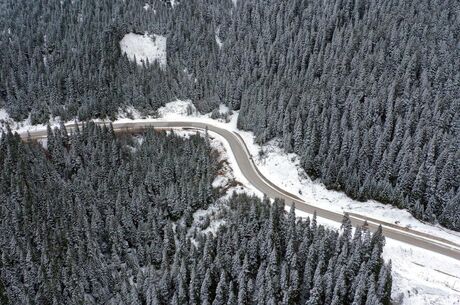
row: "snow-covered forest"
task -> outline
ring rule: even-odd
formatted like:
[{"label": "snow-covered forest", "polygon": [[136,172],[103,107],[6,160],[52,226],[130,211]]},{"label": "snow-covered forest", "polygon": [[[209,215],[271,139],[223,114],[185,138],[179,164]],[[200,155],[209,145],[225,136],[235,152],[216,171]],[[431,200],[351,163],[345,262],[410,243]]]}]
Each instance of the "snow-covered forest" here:
[{"label": "snow-covered forest", "polygon": [[[48,1],[6,0],[0,3],[0,108],[5,108],[13,119],[21,120],[30,116],[32,123],[45,122],[56,115],[67,121],[77,116],[81,119],[113,117],[121,107],[133,106],[146,114],[154,114],[159,107],[176,98],[191,98],[199,110],[209,113],[222,102],[235,110],[240,109],[239,128],[254,131],[261,143],[278,136],[285,150],[302,156],[302,165],[312,178],[320,178],[327,187],[343,191],[358,200],[373,199],[407,209],[419,219],[441,224],[451,229],[460,230],[459,186],[460,58],[460,5],[458,1],[338,0],[314,1],[204,0],[175,1],[173,7],[169,1],[76,0]],[[127,33],[146,34],[166,38],[166,67],[157,61],[136,64],[121,52],[119,43]]]},{"label": "snow-covered forest", "polygon": [[[316,219],[295,218],[294,209],[287,215],[283,203],[276,200],[273,204],[245,195],[234,195],[226,200],[222,199],[217,213],[197,218],[197,211],[207,210],[225,190],[212,187],[212,182],[218,174],[221,166],[207,136],[193,135],[187,138],[151,130],[139,135],[115,135],[112,129],[89,124],[70,136],[64,128],[49,131],[47,141],[25,143],[10,132],[2,134],[0,141],[0,233],[0,304],[172,304],[242,305],[247,304],[390,304],[391,282],[391,263],[385,264],[381,256],[385,241],[381,231],[371,234],[365,228],[357,228],[353,233],[350,221],[345,216],[340,233],[317,224]],[[219,227],[211,226],[217,220]]]}]

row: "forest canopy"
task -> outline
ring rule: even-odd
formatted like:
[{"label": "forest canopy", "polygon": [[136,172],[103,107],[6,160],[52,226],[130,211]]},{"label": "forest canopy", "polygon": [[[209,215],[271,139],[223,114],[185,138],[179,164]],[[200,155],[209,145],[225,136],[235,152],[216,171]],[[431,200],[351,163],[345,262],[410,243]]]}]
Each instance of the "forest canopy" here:
[{"label": "forest canopy", "polygon": [[[297,219],[293,208],[286,214],[283,202],[235,194],[228,199],[216,201],[224,190],[211,188],[219,169],[216,152],[211,149],[207,136],[194,135],[187,139],[175,135],[152,131],[137,136],[115,135],[112,129],[89,124],[71,135],[63,129],[49,130],[47,144],[25,143],[11,133],[3,134],[0,140],[0,241],[0,303],[5,304],[129,304],[164,305],[201,304],[219,305],[280,304],[356,304],[389,305],[392,285],[391,264],[383,262],[382,251],[385,241],[380,228],[373,234],[363,228],[352,229],[350,220],[345,216],[340,233],[318,224],[315,218]],[[211,205],[218,206],[217,213],[197,217]]]},{"label": "forest canopy", "polygon": [[[81,0],[46,1],[6,0],[0,3],[0,103],[16,121],[30,117],[33,123],[46,122],[51,114],[68,121],[76,116],[83,120],[99,117],[114,117],[120,108],[131,106],[152,115],[159,107],[176,98],[190,98],[201,112],[210,112],[222,102],[239,112],[238,127],[254,131],[260,143],[278,137],[286,151],[300,154],[303,168],[313,178],[319,178],[327,187],[341,191],[358,200],[373,199],[407,209],[418,219],[441,224],[449,229],[460,230],[460,164],[459,134],[460,114],[460,3],[456,1],[342,0],[308,1],[298,0],[236,1],[236,7],[231,0],[189,0],[172,5],[169,1],[152,0],[145,9],[145,1]],[[119,41],[128,32],[157,34],[167,37],[167,66],[162,70],[156,62],[140,66],[131,62],[120,52]]]}]

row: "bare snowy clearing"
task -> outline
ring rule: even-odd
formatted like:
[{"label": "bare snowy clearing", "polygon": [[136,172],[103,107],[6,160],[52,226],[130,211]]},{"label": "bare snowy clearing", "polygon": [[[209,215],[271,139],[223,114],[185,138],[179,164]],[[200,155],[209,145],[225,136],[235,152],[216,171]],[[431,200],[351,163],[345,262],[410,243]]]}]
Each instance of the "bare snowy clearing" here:
[{"label": "bare snowy clearing", "polygon": [[143,35],[132,33],[127,33],[120,42],[120,47],[122,52],[126,54],[130,60],[135,61],[140,65],[147,62],[152,63],[156,61],[164,68],[167,62],[166,53],[166,37],[159,35],[154,34],[150,36],[147,32]]},{"label": "bare snowy clearing", "polygon": [[190,100],[178,100],[168,103],[164,106],[158,109],[158,113],[161,118],[168,118],[172,116],[173,117],[177,115],[182,116],[196,116],[198,113],[195,106],[193,104]]}]

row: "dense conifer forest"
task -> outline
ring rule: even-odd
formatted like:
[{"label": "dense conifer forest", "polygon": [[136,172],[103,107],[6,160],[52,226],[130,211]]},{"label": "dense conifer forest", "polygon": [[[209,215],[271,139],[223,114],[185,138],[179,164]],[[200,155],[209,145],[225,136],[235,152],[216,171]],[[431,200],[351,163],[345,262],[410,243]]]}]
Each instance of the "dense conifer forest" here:
[{"label": "dense conifer forest", "polygon": [[[199,0],[183,1],[172,6],[170,1],[147,1],[152,9],[144,9],[145,1],[81,0],[46,1],[8,0],[0,2],[0,104],[18,121],[30,115],[33,123],[48,121],[50,114],[67,120],[77,116],[81,119],[113,116],[120,107],[131,105],[153,115],[158,107],[176,98],[191,98],[201,112],[209,112],[222,102],[239,111],[239,127],[254,131],[261,144],[278,136],[286,152],[297,152],[302,158],[302,165],[311,177],[320,179],[327,187],[342,191],[359,200],[373,199],[407,209],[417,218],[460,231],[459,187],[460,61],[460,5],[459,1],[339,0],[314,1],[246,0],[236,1],[236,6],[229,0]],[[147,63],[139,68],[120,52],[118,42],[128,32],[142,33],[146,31],[167,36],[167,69],[161,69],[157,63]],[[221,49],[216,41],[216,34],[223,43]]]},{"label": "dense conifer forest", "polygon": [[[212,188],[211,184],[218,172],[217,152],[211,149],[208,137],[195,135],[185,139],[175,135],[149,131],[138,136],[115,135],[112,129],[89,124],[69,136],[64,128],[49,131],[47,144],[25,143],[10,132],[2,134],[0,142],[0,258],[0,304],[172,304],[246,305],[253,304],[357,304],[382,305],[390,304],[391,282],[391,264],[385,264],[381,256],[385,240],[380,230],[373,234],[358,227],[353,234],[350,221],[345,217],[340,234],[317,224],[315,219],[296,219],[293,208],[288,215],[284,210],[284,203],[277,201],[273,203],[244,195],[233,195],[229,200],[220,200],[218,212],[199,218],[193,213],[214,203],[222,190]],[[217,220],[222,224],[214,234],[203,231]]]}]

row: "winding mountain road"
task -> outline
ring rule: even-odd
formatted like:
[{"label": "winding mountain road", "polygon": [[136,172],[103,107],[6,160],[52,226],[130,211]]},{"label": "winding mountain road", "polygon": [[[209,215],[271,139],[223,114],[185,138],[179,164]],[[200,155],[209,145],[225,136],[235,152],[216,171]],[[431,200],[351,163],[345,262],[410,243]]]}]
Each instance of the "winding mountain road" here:
[{"label": "winding mountain road", "polygon": [[[220,135],[228,142],[242,173],[249,182],[256,188],[271,198],[277,198],[284,199],[287,205],[295,204],[296,209],[307,213],[312,214],[316,211],[316,216],[341,223],[344,214],[317,207],[306,202],[294,194],[288,192],[275,185],[261,174],[254,163],[246,145],[241,137],[236,133],[204,122],[174,121],[166,121],[146,120],[144,121],[122,122],[116,122],[112,124],[113,128],[115,132],[138,132],[148,128],[180,128],[207,129]],[[349,216],[351,221],[354,226],[362,226],[367,220],[367,227],[374,232],[381,224],[385,237],[392,239],[414,246],[438,253],[455,259],[460,260],[460,245],[454,243],[445,239],[376,219],[349,212]],[[25,140],[36,140],[46,138],[47,134],[46,129],[19,134]],[[68,124],[66,127],[70,132],[76,127],[75,124]],[[96,123],[102,125],[109,123]]]}]

